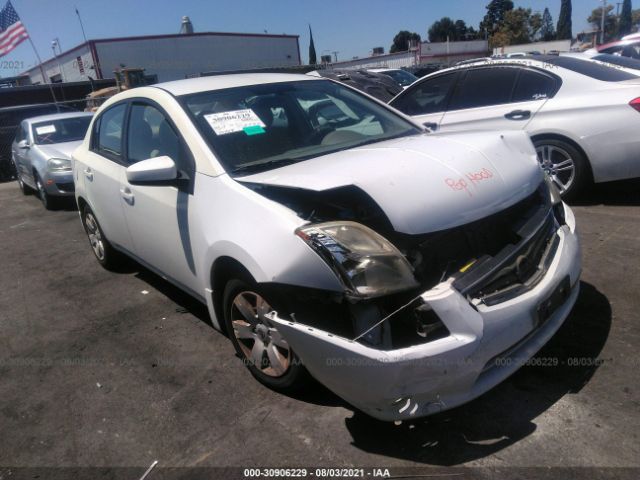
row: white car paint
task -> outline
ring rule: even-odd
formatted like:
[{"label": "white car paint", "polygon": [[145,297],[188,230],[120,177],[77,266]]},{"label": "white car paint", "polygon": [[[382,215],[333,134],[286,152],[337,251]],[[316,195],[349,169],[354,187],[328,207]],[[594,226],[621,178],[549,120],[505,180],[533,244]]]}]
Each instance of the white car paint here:
[{"label": "white car paint", "polygon": [[[537,100],[450,111],[442,111],[413,117],[419,122],[431,124],[441,132],[465,131],[476,129],[505,129],[524,130],[532,137],[551,134],[566,138],[578,145],[585,153],[590,164],[595,182],[601,182],[640,177],[640,136],[636,135],[640,127],[640,113],[628,104],[640,96],[640,79],[617,82],[600,81],[561,67],[555,66],[535,57],[524,59],[499,59],[483,60],[439,71],[423,78],[390,102],[392,104],[425,82],[449,72],[464,71],[473,68],[497,66],[510,66],[532,68],[559,76],[563,84],[553,98],[541,98]],[[504,115],[519,110],[530,111],[530,117],[513,120],[507,119]],[[633,75],[637,76],[637,72],[626,69],[621,69]]]},{"label": "white car paint", "polygon": [[[312,374],[330,389],[373,416],[387,420],[427,415],[475,398],[515,371],[521,360],[531,357],[561,325],[576,299],[580,269],[579,248],[572,211],[562,203],[546,204],[549,193],[537,164],[535,150],[524,132],[478,132],[471,134],[433,135],[424,133],[340,151],[263,172],[231,177],[176,98],[181,95],[240,86],[297,81],[330,82],[308,76],[259,74],[199,78],[134,89],[114,96],[100,108],[82,145],[73,153],[77,203],[90,206],[110,243],[208,305],[213,325],[219,329],[222,324],[215,298],[224,286],[212,283],[217,262],[228,257],[242,265],[258,284],[289,285],[343,296],[345,288],[332,267],[293,231],[310,223],[294,210],[257,192],[251,185],[289,187],[306,191],[329,192],[340,186],[354,185],[370,196],[385,214],[398,234],[427,234],[479,221],[535,197],[536,206],[552,229],[544,255],[550,265],[540,270],[541,279],[535,288],[489,308],[461,295],[449,277],[418,295],[435,310],[452,333],[443,339],[395,350],[380,350],[305,324],[306,318],[296,316],[296,323],[273,311],[269,315]],[[167,112],[190,149],[195,165],[190,192],[173,184],[137,184],[128,180],[140,180],[161,166],[163,180],[171,168],[170,160],[159,156],[128,168],[91,151],[92,130],[102,113],[118,103],[135,99],[150,99]],[[537,326],[534,310],[567,279],[570,290],[549,320]],[[504,369],[493,370],[489,377],[481,375],[488,359],[518,344],[517,362]],[[428,364],[430,358],[453,363],[471,359],[471,365],[444,373]],[[373,364],[362,369],[347,366],[353,357],[373,360]],[[394,403],[398,397],[411,396],[411,406],[403,409]],[[328,357],[344,361],[341,367],[327,367]],[[544,228],[535,223],[536,235]],[[559,210],[567,222],[560,222]]]}]

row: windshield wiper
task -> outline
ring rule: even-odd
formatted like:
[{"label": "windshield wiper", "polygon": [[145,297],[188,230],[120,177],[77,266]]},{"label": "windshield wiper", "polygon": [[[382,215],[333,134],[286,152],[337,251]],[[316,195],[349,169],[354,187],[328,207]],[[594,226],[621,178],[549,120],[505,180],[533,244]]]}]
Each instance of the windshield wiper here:
[{"label": "windshield wiper", "polygon": [[397,134],[382,138],[376,138],[363,141],[355,144],[348,147],[349,149],[353,149],[372,144],[399,138],[412,135],[416,135],[421,132],[409,130],[408,131],[402,132]]},{"label": "windshield wiper", "polygon": [[301,161],[301,159],[295,158],[282,158],[256,163],[252,163],[239,166],[231,170],[230,174],[235,175],[240,173],[245,174],[255,173],[271,169],[274,165],[283,166],[289,165]]}]

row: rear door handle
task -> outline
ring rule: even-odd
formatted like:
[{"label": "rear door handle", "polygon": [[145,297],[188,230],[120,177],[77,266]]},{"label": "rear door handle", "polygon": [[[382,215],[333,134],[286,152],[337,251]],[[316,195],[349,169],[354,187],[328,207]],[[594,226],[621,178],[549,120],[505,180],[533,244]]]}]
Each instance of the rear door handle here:
[{"label": "rear door handle", "polygon": [[93,174],[90,168],[86,168],[83,173],[88,180],[93,181]]},{"label": "rear door handle", "polygon": [[529,119],[531,116],[531,112],[527,110],[515,110],[513,111],[508,113],[504,115],[504,117],[510,120],[520,120]]},{"label": "rear door handle", "polygon": [[135,196],[134,195],[128,187],[121,187],[120,192],[122,197],[129,205],[133,205]]},{"label": "rear door handle", "polygon": [[423,125],[433,131],[437,130],[438,128],[438,124],[434,122],[424,122]]}]

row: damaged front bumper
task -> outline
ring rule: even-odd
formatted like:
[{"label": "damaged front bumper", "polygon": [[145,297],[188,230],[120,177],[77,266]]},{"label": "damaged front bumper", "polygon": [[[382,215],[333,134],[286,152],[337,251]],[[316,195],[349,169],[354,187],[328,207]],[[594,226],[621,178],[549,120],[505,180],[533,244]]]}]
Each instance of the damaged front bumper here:
[{"label": "damaged front bumper", "polygon": [[378,419],[392,421],[425,416],[458,406],[477,397],[504,380],[532,357],[555,333],[568,315],[578,296],[580,268],[580,251],[572,211],[566,206],[567,224],[557,229],[558,245],[544,276],[531,290],[496,305],[475,304],[454,288],[452,279],[441,283],[421,295],[422,301],[430,306],[450,332],[448,336],[419,345],[388,351],[381,350],[303,324],[278,317],[276,311],[270,314],[271,319],[315,378],[357,408]]}]

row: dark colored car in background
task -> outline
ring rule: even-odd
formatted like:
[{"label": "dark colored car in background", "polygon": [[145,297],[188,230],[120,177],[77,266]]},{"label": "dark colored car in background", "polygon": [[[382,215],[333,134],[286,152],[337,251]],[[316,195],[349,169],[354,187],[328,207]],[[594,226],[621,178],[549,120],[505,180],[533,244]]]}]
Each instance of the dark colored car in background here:
[{"label": "dark colored car in background", "polygon": [[338,81],[362,91],[386,103],[403,91],[403,88],[389,76],[364,70],[343,70],[333,69],[331,70],[319,70],[306,74],[309,75],[320,76]]}]

